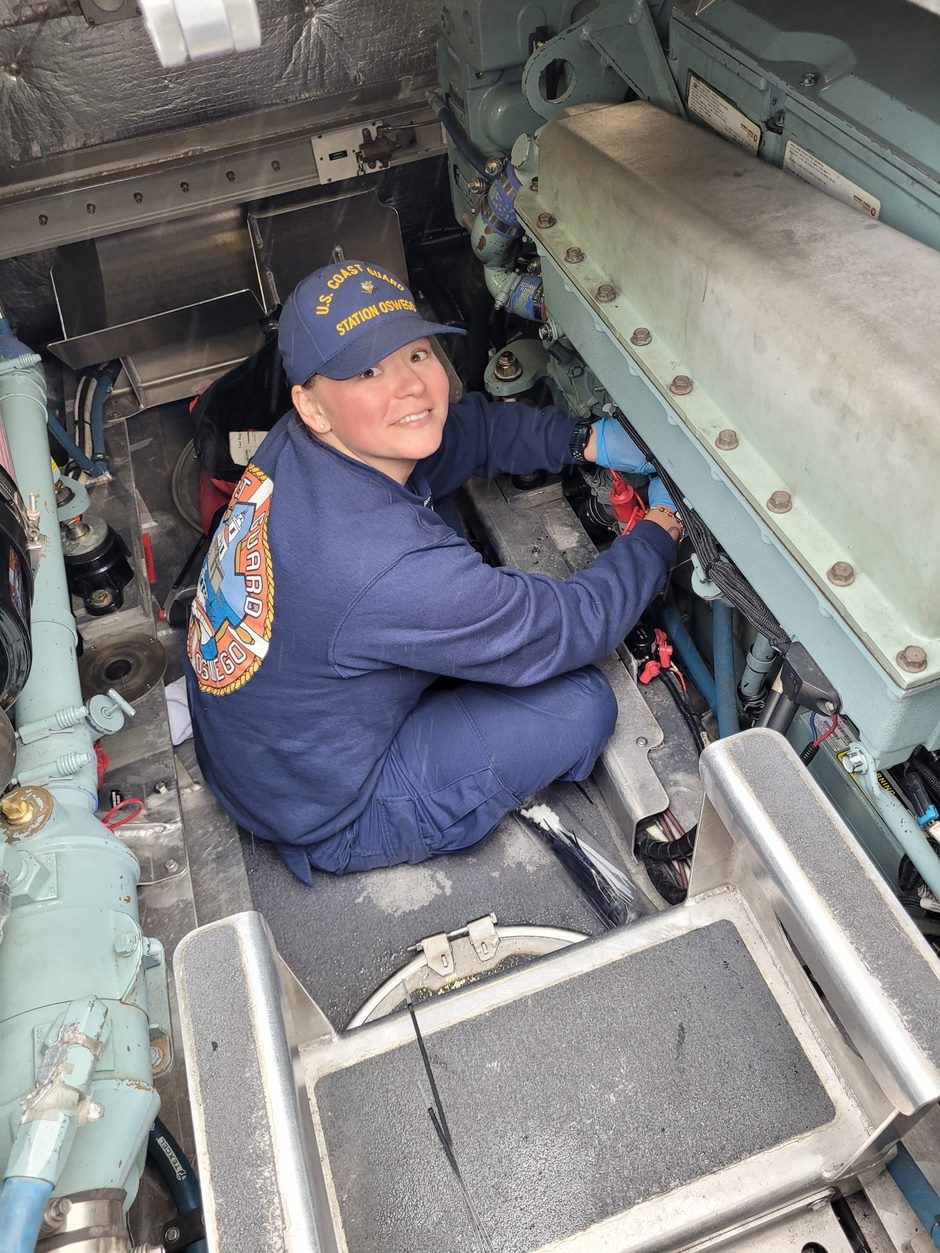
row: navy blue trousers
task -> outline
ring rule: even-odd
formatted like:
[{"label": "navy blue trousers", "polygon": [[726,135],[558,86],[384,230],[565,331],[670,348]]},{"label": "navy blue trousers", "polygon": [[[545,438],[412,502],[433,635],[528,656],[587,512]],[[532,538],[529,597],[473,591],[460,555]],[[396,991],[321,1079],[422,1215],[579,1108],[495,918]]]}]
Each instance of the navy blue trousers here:
[{"label": "navy blue trousers", "polygon": [[407,719],[392,744],[369,804],[355,822],[338,834],[308,850],[310,864],[338,875],[409,862],[417,863],[440,854],[472,846],[489,834],[509,811],[554,780],[585,780],[613,731],[617,714],[616,700],[605,677],[592,665],[525,688],[467,683],[451,689],[428,691]]}]

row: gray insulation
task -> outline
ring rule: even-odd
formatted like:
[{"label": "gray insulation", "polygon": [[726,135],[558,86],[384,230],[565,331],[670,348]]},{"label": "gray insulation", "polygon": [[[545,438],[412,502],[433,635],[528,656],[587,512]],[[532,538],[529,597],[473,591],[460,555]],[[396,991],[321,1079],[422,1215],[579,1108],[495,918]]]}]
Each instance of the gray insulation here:
[{"label": "gray insulation", "polygon": [[[261,109],[339,94],[370,84],[405,80],[433,69],[438,0],[404,0],[380,7],[371,0],[259,0],[263,46],[255,51],[164,69],[159,63],[140,18],[89,27],[82,18],[66,17],[0,30],[0,152],[6,176],[18,164],[105,143],[231,117]],[[16,0],[0,0],[0,24],[20,7]]]}]

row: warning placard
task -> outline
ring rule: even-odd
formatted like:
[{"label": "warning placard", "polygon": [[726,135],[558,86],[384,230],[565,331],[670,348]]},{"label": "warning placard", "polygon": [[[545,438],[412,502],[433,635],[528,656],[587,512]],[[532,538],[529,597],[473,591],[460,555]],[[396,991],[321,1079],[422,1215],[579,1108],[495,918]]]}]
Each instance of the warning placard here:
[{"label": "warning placard", "polygon": [[688,109],[718,132],[756,155],[759,147],[762,133],[760,126],[749,118],[702,80],[689,74]]},{"label": "warning placard", "polygon": [[805,181],[837,199],[849,204],[875,219],[880,217],[881,201],[844,176],[810,152],[791,141],[787,141],[782,167],[791,171]]}]

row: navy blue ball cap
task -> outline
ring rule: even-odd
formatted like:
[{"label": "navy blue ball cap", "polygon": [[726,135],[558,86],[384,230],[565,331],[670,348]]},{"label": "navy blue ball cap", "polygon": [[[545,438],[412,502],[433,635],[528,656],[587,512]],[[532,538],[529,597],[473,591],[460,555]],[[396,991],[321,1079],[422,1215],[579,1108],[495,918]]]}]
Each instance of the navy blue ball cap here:
[{"label": "navy blue ball cap", "polygon": [[383,266],[359,261],[344,260],[318,269],[300,282],[284,304],[279,323],[278,344],[289,384],[303,384],[315,374],[338,380],[353,378],[410,342],[436,334],[466,334],[462,329],[428,322],[419,315],[410,289]]}]

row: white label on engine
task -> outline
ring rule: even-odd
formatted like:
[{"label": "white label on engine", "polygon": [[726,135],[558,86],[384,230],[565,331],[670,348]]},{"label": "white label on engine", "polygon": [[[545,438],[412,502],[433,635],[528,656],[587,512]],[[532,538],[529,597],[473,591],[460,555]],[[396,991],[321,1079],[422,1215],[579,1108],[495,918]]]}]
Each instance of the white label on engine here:
[{"label": "white label on engine", "polygon": [[783,166],[805,181],[833,197],[854,207],[875,219],[880,217],[881,201],[848,179],[807,150],[790,141],[786,144]]},{"label": "white label on engine", "polygon": [[247,431],[234,431],[229,433],[229,451],[232,462],[237,465],[247,466],[249,462],[266,436],[268,432],[261,430],[249,430]]},{"label": "white label on engine", "polygon": [[700,117],[715,130],[756,155],[759,146],[762,132],[759,126],[716,92],[706,83],[690,74],[689,80],[688,105],[690,111]]}]

